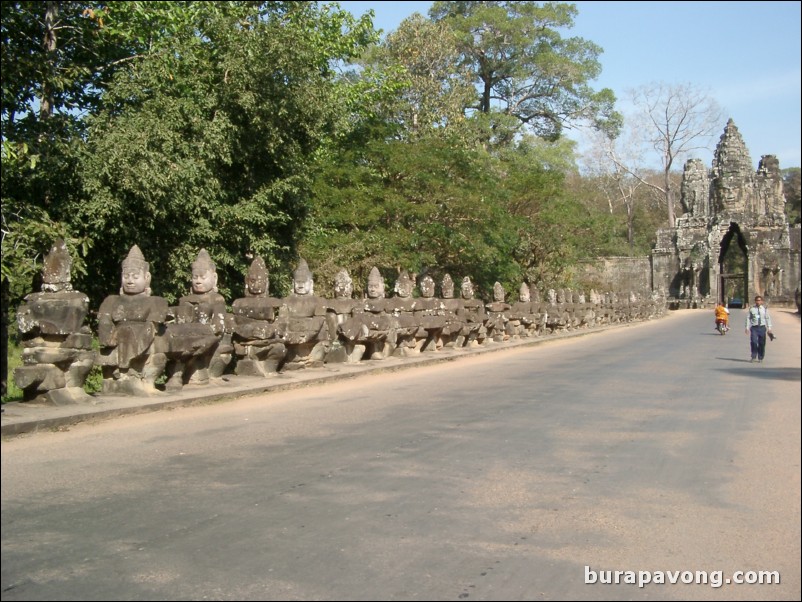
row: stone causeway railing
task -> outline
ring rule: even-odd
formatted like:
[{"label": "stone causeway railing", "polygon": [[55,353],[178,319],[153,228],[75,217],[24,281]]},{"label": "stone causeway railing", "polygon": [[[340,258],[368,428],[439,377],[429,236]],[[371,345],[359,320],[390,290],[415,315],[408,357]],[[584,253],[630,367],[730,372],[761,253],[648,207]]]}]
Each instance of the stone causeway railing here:
[{"label": "stone causeway railing", "polygon": [[[85,323],[89,307],[89,297],[70,288],[71,260],[63,241],[57,241],[44,261],[42,292],[29,294],[16,315],[23,348],[23,365],[14,371],[14,380],[23,391],[24,400],[56,405],[91,403],[92,398],[83,390],[86,378],[95,365],[102,367],[103,395],[147,396],[181,391],[185,386],[209,386],[225,375],[265,376],[293,370],[318,368],[335,363],[376,362],[391,357],[412,357],[448,349],[464,349],[660,317],[666,310],[666,301],[657,294],[645,299],[634,293],[581,293],[564,289],[546,291],[542,298],[538,288],[521,283],[517,301],[508,303],[502,286],[496,282],[493,301],[476,300],[470,277],[462,278],[459,295],[454,295],[454,282],[448,274],[442,278],[439,298],[433,278],[425,274],[416,284],[404,271],[398,277],[391,297],[385,297],[385,282],[376,267],[370,272],[365,299],[352,298],[352,280],[344,269],[335,278],[333,299],[314,296],[314,279],[303,258],[293,274],[293,294],[282,299],[268,296],[269,276],[263,260],[257,256],[248,270],[244,297],[233,301],[229,312],[225,299],[217,292],[216,266],[204,249],[192,265],[192,292],[170,307],[164,298],[150,295],[150,268],[136,245],[123,262],[120,294],[107,297],[98,309],[96,334]],[[92,350],[94,335],[99,340],[99,351]]]}]

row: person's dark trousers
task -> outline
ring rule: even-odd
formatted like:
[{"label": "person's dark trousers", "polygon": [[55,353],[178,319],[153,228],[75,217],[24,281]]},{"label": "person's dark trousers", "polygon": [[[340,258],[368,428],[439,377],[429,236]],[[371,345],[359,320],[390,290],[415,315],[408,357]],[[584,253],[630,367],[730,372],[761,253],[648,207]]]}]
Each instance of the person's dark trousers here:
[{"label": "person's dark trousers", "polygon": [[752,326],[750,329],[750,339],[751,355],[752,359],[763,360],[765,352],[766,338],[766,326]]}]

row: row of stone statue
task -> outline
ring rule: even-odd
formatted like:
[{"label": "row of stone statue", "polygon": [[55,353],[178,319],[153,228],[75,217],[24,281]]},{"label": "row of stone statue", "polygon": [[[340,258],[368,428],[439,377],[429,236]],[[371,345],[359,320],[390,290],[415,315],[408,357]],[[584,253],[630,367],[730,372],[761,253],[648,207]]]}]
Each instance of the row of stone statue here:
[{"label": "row of stone statue", "polygon": [[447,274],[442,278],[440,298],[435,297],[435,281],[424,275],[418,283],[420,297],[413,296],[415,283],[405,271],[398,276],[392,297],[385,298],[385,283],[378,269],[374,267],[368,279],[365,299],[352,298],[352,280],[345,269],[336,274],[333,300],[315,296],[312,274],[303,258],[293,274],[293,294],[284,298],[270,298],[268,272],[264,261],[258,256],[249,267],[245,285],[245,297],[233,301],[231,313],[218,289],[215,263],[203,249],[192,264],[191,292],[171,308],[164,298],[152,296],[150,266],[136,245],[122,263],[121,290],[103,301],[97,313],[99,352],[92,351],[92,333],[84,323],[90,300],[83,294],[72,290],[70,283],[71,259],[63,241],[58,241],[45,259],[42,292],[30,294],[16,316],[23,345],[23,365],[15,371],[15,381],[24,392],[24,399],[60,404],[90,400],[82,388],[88,373],[95,364],[102,366],[103,393],[137,395],[176,391],[189,384],[203,385],[230,372],[245,376],[265,376],[282,371],[334,363],[402,357],[449,348],[465,349],[484,344],[618,322],[647,319],[664,312],[665,302],[654,298],[642,300],[631,294],[620,300],[615,294],[585,296],[567,291],[549,291],[547,300],[541,301],[538,290],[522,283],[517,302],[507,303],[502,285],[496,283],[492,303],[476,299],[470,277],[462,279],[460,297],[455,297],[453,280]]}]

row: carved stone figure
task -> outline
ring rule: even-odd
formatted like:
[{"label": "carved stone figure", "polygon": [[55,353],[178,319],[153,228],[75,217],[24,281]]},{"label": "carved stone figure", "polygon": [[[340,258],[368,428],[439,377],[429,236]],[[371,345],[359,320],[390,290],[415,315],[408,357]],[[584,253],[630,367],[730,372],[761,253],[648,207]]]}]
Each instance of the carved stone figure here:
[{"label": "carved stone figure", "polygon": [[245,282],[245,297],[235,300],[232,305],[234,324],[232,340],[235,353],[237,357],[236,374],[247,376],[265,376],[277,373],[286,355],[286,347],[277,326],[278,311],[282,304],[281,300],[269,296],[269,276],[265,262],[261,257],[257,256],[250,265]]},{"label": "carved stone figure", "polygon": [[156,380],[164,373],[167,361],[165,351],[156,339],[164,335],[168,311],[168,304],[165,298],[151,296],[151,278],[150,267],[138,246],[134,245],[122,263],[122,270],[120,294],[107,296],[98,309],[98,339],[100,347],[98,362],[102,367],[104,393],[131,395],[148,395],[157,393]]},{"label": "carved stone figure", "polygon": [[324,300],[314,295],[314,283],[313,276],[305,260],[301,258],[293,274],[293,293],[284,299],[279,313],[280,331],[287,347],[287,355],[283,370],[291,370],[323,366],[328,332],[326,326],[326,309]]},{"label": "carved stone figure", "polygon": [[441,300],[435,298],[435,283],[432,277],[425,274],[420,280],[419,285],[421,297],[415,301],[414,318],[418,327],[415,335],[416,339],[416,348],[420,351],[435,351],[442,347],[441,333],[446,324],[445,315],[445,308]]},{"label": "carved stone figure", "polygon": [[531,300],[530,288],[526,283],[522,283],[519,288],[519,300],[511,305],[509,312],[509,320],[506,327],[508,335],[512,338],[527,337],[536,335],[536,326],[533,314],[533,304]]},{"label": "carved stone figure", "polygon": [[177,307],[171,308],[175,322],[167,325],[166,342],[168,353],[168,380],[166,386],[169,391],[179,390],[186,384],[207,385],[211,378],[220,378],[231,361],[234,349],[231,343],[232,322],[227,318],[225,301],[217,288],[218,277],[215,265],[205,248],[201,250],[192,265],[191,294],[181,297]]},{"label": "carved stone figure", "polygon": [[463,307],[462,299],[455,297],[454,284],[453,280],[449,274],[445,274],[441,283],[441,302],[444,313],[444,320],[445,324],[440,332],[441,346],[445,348],[452,348],[456,346],[458,338],[464,326],[458,314]]},{"label": "carved stone figure", "polygon": [[396,321],[396,335],[394,356],[403,357],[415,355],[419,352],[416,346],[417,323],[414,315],[416,302],[412,295],[414,286],[414,282],[405,269],[399,275],[394,286],[395,296],[387,301],[387,305]]},{"label": "carved stone figure", "polygon": [[510,305],[505,302],[505,292],[500,282],[495,282],[493,290],[493,302],[486,304],[487,313],[488,317],[486,322],[487,334],[488,338],[496,342],[501,342],[506,341],[509,337],[506,331],[506,324],[509,319],[508,313],[510,309]]},{"label": "carved stone figure", "polygon": [[41,292],[27,295],[24,304],[18,309],[17,316],[18,329],[23,347],[22,365],[14,370],[14,381],[23,391],[23,400],[59,405],[85,402],[91,399],[82,388],[94,363],[94,353],[91,349],[92,337],[90,330],[84,323],[88,310],[89,299],[85,294],[72,290],[71,279],[72,260],[63,240],[57,240],[51,248],[44,261]]},{"label": "carved stone figure", "polygon": [[365,353],[367,346],[365,339],[367,333],[357,326],[353,338],[343,332],[343,326],[350,333],[355,321],[358,321],[363,311],[362,304],[357,300],[353,299],[353,281],[347,270],[342,269],[335,275],[334,284],[334,299],[327,302],[326,311],[329,345],[327,349],[325,359],[326,363],[334,363],[338,362],[353,363],[360,361]]},{"label": "carved stone figure", "polygon": [[483,301],[474,298],[475,291],[470,278],[465,276],[461,284],[462,307],[458,309],[457,316],[464,325],[456,346],[463,347],[472,347],[480,345],[485,342],[487,331],[485,326],[485,322],[487,318]]},{"label": "carved stone figure", "polygon": [[396,321],[392,314],[392,310],[385,296],[385,286],[384,281],[378,269],[374,266],[369,274],[367,285],[367,297],[361,308],[361,312],[356,310],[353,318],[342,325],[340,331],[345,338],[354,341],[363,341],[366,347],[364,356],[373,360],[381,360],[387,358],[394,352],[396,336]]}]

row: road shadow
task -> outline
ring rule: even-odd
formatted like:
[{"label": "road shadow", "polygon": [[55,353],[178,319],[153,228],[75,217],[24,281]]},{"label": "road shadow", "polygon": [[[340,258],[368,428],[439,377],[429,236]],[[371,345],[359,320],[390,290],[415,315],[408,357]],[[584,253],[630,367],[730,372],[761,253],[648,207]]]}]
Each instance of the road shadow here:
[{"label": "road shadow", "polygon": [[765,362],[752,364],[748,360],[744,360],[727,358],[716,358],[724,360],[741,363],[750,364],[749,368],[743,367],[729,367],[715,369],[718,371],[733,375],[746,376],[769,380],[780,380],[792,382],[802,381],[802,372],[799,368],[785,367],[768,367]]}]

